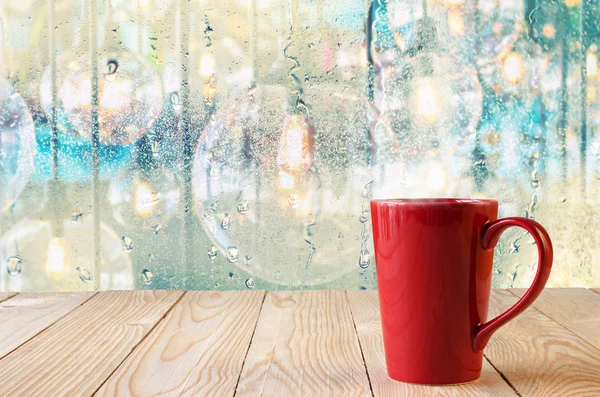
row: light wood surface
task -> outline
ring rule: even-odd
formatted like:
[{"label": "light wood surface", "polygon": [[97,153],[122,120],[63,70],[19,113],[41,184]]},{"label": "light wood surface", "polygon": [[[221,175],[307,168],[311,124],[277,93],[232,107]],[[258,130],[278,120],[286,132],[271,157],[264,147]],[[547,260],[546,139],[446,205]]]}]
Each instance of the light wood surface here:
[{"label": "light wood surface", "polygon": [[28,340],[51,325],[93,296],[95,292],[74,292],[72,293],[45,293],[33,294],[27,293],[21,294],[0,303],[0,359]]},{"label": "light wood surface", "polygon": [[[491,362],[511,383],[522,396],[600,396],[600,350],[534,308],[529,308],[494,334],[485,350],[485,354]],[[490,309],[490,317],[498,315],[519,299],[509,291],[492,291]]]},{"label": "light wood surface", "polygon": [[0,292],[0,302],[1,302],[10,298],[16,295],[16,293]]},{"label": "light wood surface", "polygon": [[109,379],[95,396],[174,396],[185,395],[208,396],[233,396],[243,363],[264,297],[265,291],[242,291],[222,292],[198,291],[187,293],[173,308],[161,323],[148,336]]},{"label": "light wood surface", "polygon": [[514,391],[493,368],[488,362],[484,360],[482,374],[480,381],[458,386],[449,386],[443,387],[415,385],[397,382],[390,379],[387,375],[379,311],[379,304],[377,291],[348,291],[349,301],[369,376],[374,396],[492,396],[517,396]]},{"label": "light wood surface", "polygon": [[92,395],[144,337],[162,318],[183,293],[178,291],[112,291],[97,295],[30,341],[0,360],[0,396],[36,396],[41,395],[68,396],[87,396]]},{"label": "light wood surface", "polygon": [[371,395],[368,381],[349,307],[344,291],[298,291],[294,292],[269,292],[266,297],[235,396],[367,396]]},{"label": "light wood surface", "polygon": [[[564,288],[560,289],[545,289],[534,303],[533,306],[544,314],[570,330],[600,350],[600,294],[594,292],[584,288]],[[520,297],[525,293],[526,289],[511,289],[510,291]]]},{"label": "light wood surface", "polygon": [[[584,289],[545,290],[535,305],[497,332],[488,345],[481,379],[470,384],[445,387],[420,386],[395,382],[387,377],[379,319],[378,297],[375,291],[312,291],[280,292],[244,291],[227,292],[131,291],[67,294],[18,294],[0,304],[0,345],[7,352],[0,360],[0,396],[273,396],[523,396],[600,396],[600,349],[595,345],[600,338],[598,302],[600,294]],[[493,291],[490,303],[490,318],[516,302],[520,290]]]}]

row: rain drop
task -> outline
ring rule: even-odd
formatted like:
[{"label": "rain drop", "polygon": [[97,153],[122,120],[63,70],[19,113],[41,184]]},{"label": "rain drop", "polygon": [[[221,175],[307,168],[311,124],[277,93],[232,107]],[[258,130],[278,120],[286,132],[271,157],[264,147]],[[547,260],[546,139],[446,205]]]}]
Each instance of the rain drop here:
[{"label": "rain drop", "polygon": [[230,227],[231,221],[231,219],[228,213],[225,213],[222,220],[221,224],[221,228],[224,230],[226,230]]},{"label": "rain drop", "polygon": [[254,279],[253,277],[248,277],[250,278],[246,279],[245,284],[248,289],[254,289],[255,286]]},{"label": "rain drop", "polygon": [[218,251],[215,245],[213,243],[209,249],[207,253],[210,260],[214,260],[218,254]]},{"label": "rain drop", "polygon": [[362,197],[366,199],[370,198],[372,193],[373,181],[371,181],[366,184],[365,185],[362,191]]},{"label": "rain drop", "polygon": [[178,92],[174,92],[170,94],[170,100],[174,111],[179,114],[182,110],[183,109],[183,105],[181,102]]},{"label": "rain drop", "polygon": [[115,81],[116,77],[117,77],[117,73],[119,66],[117,61],[115,60],[108,60],[106,66],[105,72],[104,73],[104,77],[106,81],[111,82]]},{"label": "rain drop", "polygon": [[290,208],[294,209],[297,208],[298,203],[297,200],[297,195],[294,193],[290,193],[288,197],[288,201]]},{"label": "rain drop", "polygon": [[141,272],[141,278],[143,283],[147,285],[151,285],[153,276],[152,272],[147,269],[143,269]]},{"label": "rain drop", "polygon": [[11,276],[17,276],[21,271],[22,260],[20,256],[11,256],[6,260],[7,270],[8,274]]},{"label": "rain drop", "polygon": [[83,215],[83,214],[81,211],[77,210],[72,213],[72,218],[71,218],[73,223],[77,223],[80,222]]},{"label": "rain drop", "polygon": [[92,281],[93,279],[93,277],[91,273],[84,267],[78,267],[75,269],[79,272],[79,276],[80,280],[84,282],[84,283],[88,283]]},{"label": "rain drop", "polygon": [[249,265],[250,267],[251,256],[247,255],[244,257],[245,263],[244,261],[244,265],[248,267]]},{"label": "rain drop", "polygon": [[130,237],[124,236],[123,236],[121,240],[122,244],[122,248],[124,252],[130,253],[133,249],[133,241]]},{"label": "rain drop", "polygon": [[360,251],[359,262],[359,266],[364,269],[368,268],[370,264],[370,254],[368,250],[362,250]]},{"label": "rain drop", "polygon": [[155,234],[159,234],[160,230],[162,229],[162,225],[160,224],[156,224],[152,226],[152,230],[154,233]]},{"label": "rain drop", "polygon": [[247,200],[240,200],[240,201],[238,204],[237,209],[239,213],[239,214],[244,215],[249,211],[249,204]]},{"label": "rain drop", "polygon": [[369,211],[367,210],[368,211],[363,210],[360,215],[359,217],[359,221],[362,223],[366,223],[368,221],[369,217]]},{"label": "rain drop", "polygon": [[368,289],[364,286],[360,286],[359,289],[361,290],[365,290]]},{"label": "rain drop", "polygon": [[539,185],[539,179],[537,175],[537,171],[535,170],[533,170],[531,174],[531,185],[533,188],[537,188]]},{"label": "rain drop", "polygon": [[239,251],[237,247],[235,246],[231,246],[227,248],[227,260],[231,263],[232,263],[236,262],[239,258]]},{"label": "rain drop", "polygon": [[229,272],[228,275],[229,279],[232,280],[234,275],[234,274],[233,272]]}]

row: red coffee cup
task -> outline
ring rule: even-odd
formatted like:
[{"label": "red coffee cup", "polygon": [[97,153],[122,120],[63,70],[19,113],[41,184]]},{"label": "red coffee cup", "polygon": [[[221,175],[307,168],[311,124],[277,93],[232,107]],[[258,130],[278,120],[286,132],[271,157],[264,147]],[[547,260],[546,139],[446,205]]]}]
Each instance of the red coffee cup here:
[{"label": "red coffee cup", "polygon": [[[493,333],[528,307],[542,291],[551,271],[553,253],[551,241],[545,229],[536,221],[517,217],[497,219],[498,202],[493,200],[465,199],[391,199],[371,201],[371,210],[383,336],[388,374],[394,380],[422,384],[453,384],[470,382],[479,378],[482,366],[483,350]],[[514,306],[494,319],[487,321],[489,298],[491,289],[493,250],[502,232],[512,226],[519,226],[531,234],[537,244],[539,259],[536,276],[530,288]]]}]

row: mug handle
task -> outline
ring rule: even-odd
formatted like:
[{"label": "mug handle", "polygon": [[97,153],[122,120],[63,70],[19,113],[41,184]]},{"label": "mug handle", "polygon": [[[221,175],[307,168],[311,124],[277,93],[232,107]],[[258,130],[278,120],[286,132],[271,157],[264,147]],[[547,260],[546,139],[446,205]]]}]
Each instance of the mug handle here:
[{"label": "mug handle", "polygon": [[534,239],[538,249],[538,265],[535,277],[530,287],[522,297],[509,309],[488,322],[478,325],[475,330],[472,341],[474,351],[481,351],[487,344],[490,338],[494,332],[521,313],[532,304],[542,291],[549,277],[553,260],[553,250],[550,238],[546,230],[537,222],[530,219],[518,217],[510,217],[488,222],[482,229],[481,243],[484,250],[489,251],[494,249],[502,233],[508,228],[513,226],[517,226],[522,228],[529,232]]}]

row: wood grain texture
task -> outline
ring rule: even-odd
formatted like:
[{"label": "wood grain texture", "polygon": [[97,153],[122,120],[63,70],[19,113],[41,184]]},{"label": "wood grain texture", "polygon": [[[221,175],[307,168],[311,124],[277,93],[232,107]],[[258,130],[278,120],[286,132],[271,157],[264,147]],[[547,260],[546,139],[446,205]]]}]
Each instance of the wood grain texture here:
[{"label": "wood grain texture", "polygon": [[197,291],[187,293],[173,308],[164,319],[145,339],[100,389],[96,396],[176,396],[185,395],[208,396],[232,396],[234,392],[258,317],[264,297],[265,291],[233,291],[227,292]]},{"label": "wood grain texture", "polygon": [[0,292],[0,302],[4,301],[16,295],[16,293],[6,292]]},{"label": "wood grain texture", "polygon": [[10,298],[11,298],[17,294],[16,292],[0,292],[0,302],[2,302]]},{"label": "wood grain texture", "polygon": [[[591,344],[600,349],[600,295],[594,292],[584,288],[546,288],[533,304],[538,310],[555,321],[564,326]],[[510,291],[520,297],[526,292],[526,289],[511,289]]]},{"label": "wood grain texture", "polygon": [[97,294],[30,341],[0,360],[0,396],[36,396],[40,395],[71,396],[91,396],[105,380],[121,363],[182,295],[181,291],[111,291]]},{"label": "wood grain texture", "polygon": [[296,291],[294,292],[269,292],[266,297],[243,369],[237,391],[235,396],[345,396],[371,396],[369,385],[350,311],[344,291]]},{"label": "wood grain texture", "polygon": [[31,338],[54,323],[93,296],[95,292],[76,292],[72,293],[24,293],[0,303],[0,347],[0,359]]},{"label": "wood grain texture", "polygon": [[[600,396],[600,350],[543,314],[534,308],[529,308],[494,334],[484,352],[490,361],[508,380],[522,396]],[[490,317],[500,314],[519,299],[509,291],[495,290],[491,294]]]},{"label": "wood grain texture", "polygon": [[392,396],[516,396],[515,392],[502,378],[486,360],[484,360],[481,379],[475,382],[463,385],[453,386],[428,386],[403,383],[394,381],[388,377],[386,368],[379,309],[379,303],[377,291],[347,291],[349,301],[373,391],[374,397]]}]

